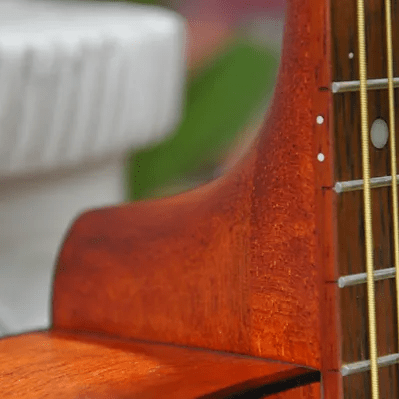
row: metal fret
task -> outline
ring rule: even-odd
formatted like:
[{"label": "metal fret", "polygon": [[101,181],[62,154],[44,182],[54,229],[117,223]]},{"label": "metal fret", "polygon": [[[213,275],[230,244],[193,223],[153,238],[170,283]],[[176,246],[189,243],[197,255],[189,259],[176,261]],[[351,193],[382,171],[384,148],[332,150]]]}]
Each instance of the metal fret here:
[{"label": "metal fret", "polygon": [[[348,364],[341,367],[341,374],[343,377],[348,376],[354,374],[366,372],[370,370],[370,360],[361,361]],[[399,353],[394,353],[396,354],[392,354],[380,357],[377,360],[378,367],[385,367],[399,363]]]},{"label": "metal fret", "polygon": [[[341,288],[362,284],[366,283],[367,279],[367,273],[361,273],[340,277],[338,280],[338,287]],[[395,277],[396,273],[395,267],[391,267],[393,268],[382,269],[374,271],[374,280],[376,281],[389,279]]]},{"label": "metal fret", "polygon": [[[332,84],[332,92],[335,93],[353,92],[360,91],[360,83],[359,79],[354,81],[350,81],[334,82]],[[371,79],[367,80],[367,89],[369,90],[388,89],[388,80],[386,77],[381,79]],[[393,78],[393,84],[395,88],[399,87],[399,77]]]},{"label": "metal fret", "polygon": [[[339,194],[345,192],[361,190],[364,188],[364,182],[363,178],[358,180],[347,181],[341,182],[337,182],[334,187],[334,191]],[[384,176],[380,177],[375,177],[370,179],[370,184],[371,188],[387,187],[392,185],[392,176]],[[399,175],[397,175],[397,179],[399,179]]]}]

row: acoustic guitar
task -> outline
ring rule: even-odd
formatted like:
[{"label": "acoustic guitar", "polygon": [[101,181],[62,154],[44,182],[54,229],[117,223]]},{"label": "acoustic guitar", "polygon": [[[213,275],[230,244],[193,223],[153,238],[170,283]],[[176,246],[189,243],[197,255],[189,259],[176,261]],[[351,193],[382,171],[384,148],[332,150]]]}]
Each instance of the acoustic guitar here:
[{"label": "acoustic guitar", "polygon": [[358,399],[399,398],[397,272],[399,261],[396,137],[399,64],[399,2],[395,0],[289,0],[284,43],[278,81],[272,105],[263,128],[250,151],[226,175],[195,190],[174,197],[90,211],[77,219],[68,233],[57,262],[53,290],[52,329],[0,340],[0,397],[7,398],[247,398]]}]

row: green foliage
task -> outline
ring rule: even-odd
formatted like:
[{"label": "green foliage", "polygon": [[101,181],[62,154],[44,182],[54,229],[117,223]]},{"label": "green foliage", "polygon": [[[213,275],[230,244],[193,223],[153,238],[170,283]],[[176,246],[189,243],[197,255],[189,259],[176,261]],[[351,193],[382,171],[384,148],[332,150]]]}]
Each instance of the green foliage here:
[{"label": "green foliage", "polygon": [[186,180],[190,176],[201,175],[201,171],[215,167],[221,155],[248,121],[249,118],[271,92],[278,63],[278,54],[251,42],[239,41],[216,59],[212,64],[189,82],[184,118],[176,133],[169,139],[157,146],[133,154],[129,170],[130,192],[130,199],[142,199],[156,195],[157,189]]}]

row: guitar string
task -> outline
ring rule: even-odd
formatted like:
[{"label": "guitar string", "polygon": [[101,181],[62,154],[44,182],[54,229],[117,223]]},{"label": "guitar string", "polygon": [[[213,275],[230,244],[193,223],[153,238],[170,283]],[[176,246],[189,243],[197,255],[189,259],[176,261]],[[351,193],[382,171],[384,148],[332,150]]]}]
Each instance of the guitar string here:
[{"label": "guitar string", "polygon": [[[395,112],[394,87],[393,78],[393,59],[392,36],[392,27],[391,4],[391,0],[385,0],[386,18],[386,29],[387,51],[387,70],[388,84],[389,106],[389,119],[390,141],[391,168],[392,182],[392,199],[393,217],[394,249],[395,257],[394,257],[396,273],[397,313],[398,325],[399,327],[399,244],[398,208],[397,172],[396,161]],[[399,330],[398,332],[398,341],[399,339]]]},{"label": "guitar string", "polygon": [[372,399],[379,399],[379,382],[377,358],[377,335],[375,302],[374,279],[374,270],[372,224],[370,174],[370,162],[368,132],[368,108],[367,85],[367,72],[366,51],[365,28],[365,21],[364,0],[357,0],[358,37],[359,51],[359,69],[360,91],[361,121],[362,161],[364,188],[363,192],[364,202],[365,240],[366,248],[367,291],[368,305],[369,333],[370,360],[371,372],[371,387]]}]

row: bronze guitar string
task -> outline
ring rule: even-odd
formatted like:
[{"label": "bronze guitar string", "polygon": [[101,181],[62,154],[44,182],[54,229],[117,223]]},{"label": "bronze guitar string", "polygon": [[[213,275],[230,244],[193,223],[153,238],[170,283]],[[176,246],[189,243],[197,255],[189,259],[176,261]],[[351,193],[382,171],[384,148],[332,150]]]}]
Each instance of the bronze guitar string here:
[{"label": "bronze guitar string", "polygon": [[369,324],[369,340],[370,354],[371,376],[371,387],[372,399],[379,399],[379,383],[377,357],[377,337],[374,282],[374,266],[373,245],[371,191],[370,182],[370,167],[368,113],[367,76],[366,48],[365,29],[365,19],[364,0],[357,0],[358,37],[359,49],[359,66],[361,121],[362,166],[364,185],[363,195],[364,207],[364,218],[366,259],[367,281],[368,314]]},{"label": "bronze guitar string", "polygon": [[399,237],[398,214],[398,201],[396,157],[395,116],[394,84],[393,69],[393,57],[392,34],[392,27],[391,4],[391,0],[385,0],[386,16],[386,28],[387,50],[387,69],[388,85],[389,107],[390,154],[391,158],[392,194],[393,227],[394,243],[394,258],[396,273],[396,286],[397,308],[397,313],[398,327],[399,325],[399,298],[398,294],[399,290]]}]

